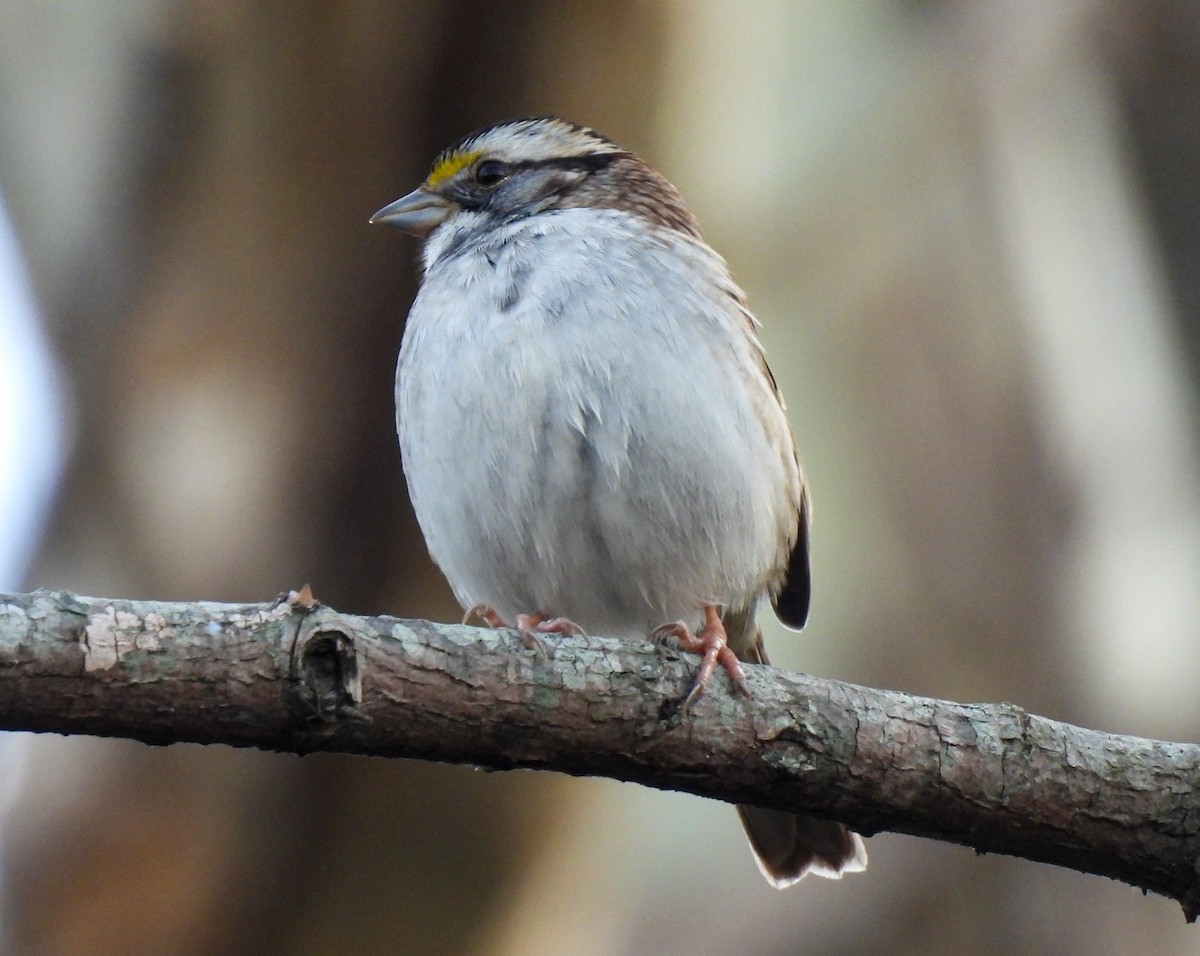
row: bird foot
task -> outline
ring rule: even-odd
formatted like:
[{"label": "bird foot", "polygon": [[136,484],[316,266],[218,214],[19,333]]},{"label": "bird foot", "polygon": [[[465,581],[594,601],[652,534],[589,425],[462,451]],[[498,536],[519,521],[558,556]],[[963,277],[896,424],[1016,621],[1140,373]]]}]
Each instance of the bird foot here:
[{"label": "bird foot", "polygon": [[[557,617],[551,618],[541,613],[534,614],[517,614],[515,626],[510,629],[516,630],[523,644],[527,648],[539,651],[543,656],[547,656],[547,648],[540,635],[553,634],[561,636],[576,636],[587,637],[586,632],[577,624],[565,617]],[[472,617],[477,617],[491,628],[511,628],[489,604],[480,603],[473,606],[467,610],[462,623],[468,623]]]},{"label": "bird foot", "polygon": [[473,618],[477,618],[491,628],[507,628],[508,626],[494,609],[486,603],[478,603],[466,609],[461,623],[465,625],[470,624]]},{"label": "bird foot", "polygon": [[681,650],[702,655],[702,660],[692,687],[681,709],[686,712],[704,693],[711,681],[716,666],[719,662],[728,674],[735,693],[749,697],[750,693],[744,672],[735,654],[728,646],[728,638],[716,607],[711,605],[705,607],[705,625],[694,635],[682,620],[660,626],[651,634],[654,640],[672,639]]}]

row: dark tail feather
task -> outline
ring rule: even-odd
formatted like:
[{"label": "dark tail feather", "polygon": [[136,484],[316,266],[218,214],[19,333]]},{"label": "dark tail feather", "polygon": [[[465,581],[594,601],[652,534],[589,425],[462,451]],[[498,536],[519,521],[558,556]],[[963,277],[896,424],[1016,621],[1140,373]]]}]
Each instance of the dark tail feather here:
[{"label": "dark tail feather", "polygon": [[773,600],[774,609],[781,622],[790,629],[797,630],[803,628],[808,618],[811,595],[811,577],[809,555],[809,510],[806,495],[802,501],[798,517],[797,536],[780,590]]},{"label": "dark tail feather", "polygon": [[839,878],[845,873],[863,871],[867,864],[867,852],[862,838],[839,823],[785,812],[740,805],[737,809],[759,866],[766,879],[776,887],[782,889],[796,882],[810,872],[826,878]]},{"label": "dark tail feather", "polygon": [[[840,823],[787,812],[740,805],[737,809],[758,864],[769,883],[781,889],[793,884],[810,872],[826,878],[839,878],[845,873],[863,871],[867,865],[867,852],[862,838]],[[760,629],[756,626],[751,609],[728,617],[725,622],[731,645],[740,660],[761,664],[769,664]],[[807,560],[803,562],[804,608],[807,609]],[[803,534],[807,526],[807,517],[802,513],[800,526]],[[806,540],[802,536],[798,550],[806,552]],[[804,619],[798,615],[797,627]]]}]

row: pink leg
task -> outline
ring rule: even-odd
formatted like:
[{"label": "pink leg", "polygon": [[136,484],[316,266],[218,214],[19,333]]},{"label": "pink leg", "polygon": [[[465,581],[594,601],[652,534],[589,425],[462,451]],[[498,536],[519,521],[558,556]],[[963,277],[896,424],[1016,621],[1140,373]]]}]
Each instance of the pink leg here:
[{"label": "pink leg", "polygon": [[473,617],[477,617],[491,628],[507,628],[508,626],[491,606],[485,603],[477,603],[465,611],[462,621],[463,624],[468,624]]},{"label": "pink leg", "polygon": [[525,630],[534,631],[540,634],[557,634],[561,636],[586,636],[586,632],[578,625],[569,619],[564,617],[550,618],[546,615],[538,613],[530,615],[521,613],[517,617],[517,625],[516,629],[520,632]]},{"label": "pink leg", "polygon": [[716,666],[719,662],[727,672],[735,692],[745,696],[751,696],[744,673],[736,656],[728,646],[728,638],[716,606],[705,606],[705,624],[694,636],[682,621],[664,625],[654,632],[655,638],[673,637],[683,651],[700,654],[702,658],[695,680],[683,706],[684,712],[702,696],[711,681]]},{"label": "pink leg", "polygon": [[[541,612],[533,614],[518,614],[514,628],[527,648],[539,650],[543,655],[547,652],[545,646],[540,637],[544,634],[556,634],[562,636],[586,636],[586,632],[577,624],[565,617],[550,618]],[[489,604],[477,604],[467,610],[462,623],[467,623],[471,617],[476,616],[493,628],[510,628]]]}]

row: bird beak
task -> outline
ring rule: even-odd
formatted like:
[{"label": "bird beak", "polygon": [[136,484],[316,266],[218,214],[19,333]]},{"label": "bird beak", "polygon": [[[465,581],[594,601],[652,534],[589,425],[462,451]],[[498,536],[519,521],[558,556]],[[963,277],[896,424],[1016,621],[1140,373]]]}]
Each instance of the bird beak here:
[{"label": "bird beak", "polygon": [[450,215],[454,208],[454,204],[421,186],[412,192],[377,211],[368,221],[372,224],[383,224],[409,233],[420,238],[424,238]]}]

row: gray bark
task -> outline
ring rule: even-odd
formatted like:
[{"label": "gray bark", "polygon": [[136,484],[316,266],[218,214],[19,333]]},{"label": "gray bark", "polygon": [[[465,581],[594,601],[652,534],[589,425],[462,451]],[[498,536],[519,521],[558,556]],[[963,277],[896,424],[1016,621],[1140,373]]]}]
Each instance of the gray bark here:
[{"label": "gray bark", "polygon": [[0,596],[0,729],[128,737],[154,744],[190,741],[296,752],[331,751],[604,776],[720,799],[837,818],[866,835],[888,829],[1107,876],[1176,899],[1192,921],[1199,909],[1200,746],[1099,733],[1028,714],[1013,704],[961,704],[860,687],[766,667],[746,666],[752,698],[732,697],[721,675],[687,715],[679,710],[694,674],[695,658],[643,644],[594,637],[547,640],[545,652],[528,648],[510,631],[338,613],[313,601],[306,590],[263,605],[176,603],[90,598],[49,591]]}]

